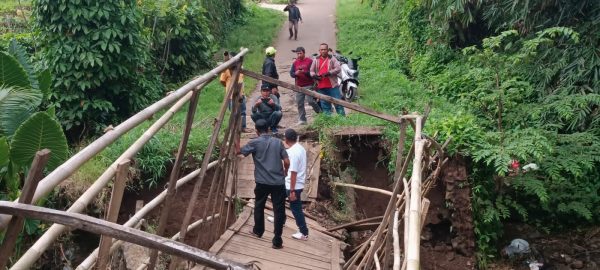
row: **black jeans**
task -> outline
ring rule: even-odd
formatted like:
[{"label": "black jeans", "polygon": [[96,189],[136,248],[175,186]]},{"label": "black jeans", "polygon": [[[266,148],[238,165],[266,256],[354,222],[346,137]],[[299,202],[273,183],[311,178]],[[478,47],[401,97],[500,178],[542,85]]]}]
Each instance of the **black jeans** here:
[{"label": "black jeans", "polygon": [[272,241],[273,245],[277,247],[282,246],[282,236],[283,227],[286,221],[285,206],[286,190],[285,185],[269,185],[257,183],[254,190],[256,203],[254,214],[254,224],[253,232],[259,236],[263,235],[265,229],[264,224],[265,221],[264,216],[264,210],[268,195],[271,195],[271,200],[273,205],[274,217],[274,237]]}]

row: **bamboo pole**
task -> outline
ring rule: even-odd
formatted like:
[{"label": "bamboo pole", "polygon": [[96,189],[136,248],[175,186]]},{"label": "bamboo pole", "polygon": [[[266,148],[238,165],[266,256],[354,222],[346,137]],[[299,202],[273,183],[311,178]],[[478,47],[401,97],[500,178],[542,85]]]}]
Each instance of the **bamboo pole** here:
[{"label": "bamboo pole", "polygon": [[[362,190],[374,192],[385,195],[392,196],[393,194],[393,192],[381,189],[369,187],[364,186],[360,185],[345,183],[336,182],[332,182],[333,185],[336,186],[350,187],[351,188]],[[397,198],[402,199],[402,197],[401,195],[397,195]]]},{"label": "bamboo pole", "polygon": [[400,249],[399,245],[398,220],[399,213],[398,208],[394,213],[393,234],[393,265],[393,270],[399,270],[400,266]]},{"label": "bamboo pole", "polygon": [[403,183],[405,191],[405,199],[404,201],[405,203],[403,207],[404,209],[404,233],[403,240],[404,256],[404,260],[405,262],[408,254],[408,240],[409,230],[408,232],[409,224],[409,207],[406,207],[406,203],[410,202],[410,194],[409,189],[408,182],[405,177],[404,179],[403,177]]},{"label": "bamboo pole", "polygon": [[[127,149],[82,195],[73,204],[67,211],[73,213],[78,213],[84,211],[87,206],[102,190],[108,183],[115,174],[117,165],[124,160],[131,159],[143,148],[144,144],[150,140],[172,117],[192,96],[190,92],[176,103],[166,112]],[[61,233],[69,229],[59,224],[53,224],[16,263],[11,269],[27,269],[31,268],[33,264],[43,253],[58,237]],[[207,82],[202,85],[206,85]]]},{"label": "bamboo pole", "polygon": [[381,220],[384,217],[382,216],[376,216],[378,217],[374,217],[363,219],[361,220],[348,223],[337,226],[327,229],[327,231],[331,231],[330,232],[346,228],[352,226],[375,221]]},{"label": "bamboo pole", "polygon": [[[406,138],[407,120],[402,118],[401,118],[399,126],[399,139],[397,147],[396,155],[395,171],[394,175],[392,179],[394,181],[398,181],[402,180],[399,177],[401,170],[398,170],[398,168],[401,168],[404,162],[404,155],[403,155],[405,148]],[[384,269],[389,269],[391,261],[393,261],[393,258],[391,258],[391,252],[387,252],[384,257]],[[391,234],[387,234],[386,241],[386,246],[385,250],[392,250],[393,239]]]},{"label": "bamboo pole", "polygon": [[413,166],[411,181],[411,190],[409,222],[409,229],[407,263],[407,270],[418,270],[420,267],[420,238],[421,224],[420,226],[421,217],[420,213],[421,209],[421,161],[423,153],[424,141],[421,137],[421,118],[416,118],[415,143],[415,156]]},{"label": "bamboo pole", "polygon": [[[29,170],[23,186],[21,195],[18,200],[19,203],[30,204],[39,181],[43,175],[43,171],[50,157],[51,150],[43,149],[36,153],[31,166]],[[7,228],[4,238],[0,247],[0,269],[5,269],[6,266],[12,254],[19,235],[22,230],[25,220],[21,217],[12,217]]]},{"label": "bamboo pole", "polygon": [[[216,67],[210,71],[194,79],[164,98],[156,102],[123,122],[116,127],[99,138],[73,156],[68,160],[58,167],[43,179],[40,182],[32,201],[35,202],[49,193],[59,184],[70,176],[85,163],[127,132],[146,120],[151,118],[155,114],[166,107],[180,99],[195,88],[212,80],[221,72],[244,56],[249,51],[245,47],[237,55],[226,62]],[[0,215],[0,229],[3,229],[8,223],[9,217],[5,215]]]},{"label": "bamboo pole", "polygon": [[393,116],[378,112],[368,108],[363,107],[355,103],[351,103],[340,99],[336,99],[329,96],[318,93],[315,91],[304,89],[295,85],[278,80],[244,69],[242,72],[243,74],[253,78],[271,83],[300,93],[338,105],[363,113],[373,116],[377,118],[381,119],[395,123],[399,123],[401,118],[399,117]]},{"label": "bamboo pole", "polygon": [[[175,187],[179,174],[180,169],[186,150],[198,103],[200,91],[194,91],[188,106],[188,110],[185,121],[185,125],[182,137],[179,146],[175,161],[172,168],[167,189],[166,201],[161,210],[157,229],[155,234],[161,236],[164,234],[169,214],[169,210],[172,203],[175,198]],[[158,250],[152,250],[150,253],[149,269],[154,269],[158,254]]]},{"label": "bamboo pole", "polygon": [[73,213],[12,202],[4,201],[0,201],[0,213],[4,213],[29,218],[42,220],[55,223],[60,223],[75,229],[81,229],[93,233],[103,235],[107,235],[117,239],[146,247],[160,250],[166,253],[182,257],[216,269],[250,269],[250,267],[236,262],[218,257],[213,254],[185,244],[138,230],[130,228],[78,213]]},{"label": "bamboo pole", "polygon": [[[130,162],[130,160],[126,160],[118,164],[117,169],[117,173],[114,182],[108,209],[106,216],[106,220],[109,222],[116,223],[118,216],[127,179]],[[98,269],[106,269],[110,255],[110,247],[112,243],[112,239],[107,236],[101,236],[100,240],[98,256]]]},{"label": "bamboo pole", "polygon": [[[167,190],[165,190],[162,192],[146,205],[132,216],[123,226],[128,227],[133,227],[137,224],[148,214],[158,206],[165,200],[166,196]],[[77,268],[77,270],[84,270],[91,269],[96,261],[98,249],[95,249]],[[199,169],[194,171],[177,181],[176,188],[179,188],[190,181],[196,178],[199,174],[200,170]],[[118,241],[113,241],[111,252],[112,252],[123,243]],[[208,168],[211,169],[217,164],[217,161],[214,161],[209,164]]]},{"label": "bamboo pole", "polygon": [[[180,229],[180,241],[184,243],[187,232],[187,227],[190,223],[193,211],[199,195],[200,190],[205,178],[207,164],[212,154],[213,150],[218,138],[219,134],[228,105],[228,98],[224,98],[222,103],[209,144],[205,152],[201,168],[200,174],[196,183],[188,204]],[[235,69],[232,76],[237,83],[239,76],[243,59],[244,58],[240,58],[240,61],[237,62],[238,68]],[[237,87],[232,87],[237,84],[231,84],[227,91],[226,97],[237,95],[234,91]],[[172,265],[177,265],[179,259],[174,257],[171,262]]]}]

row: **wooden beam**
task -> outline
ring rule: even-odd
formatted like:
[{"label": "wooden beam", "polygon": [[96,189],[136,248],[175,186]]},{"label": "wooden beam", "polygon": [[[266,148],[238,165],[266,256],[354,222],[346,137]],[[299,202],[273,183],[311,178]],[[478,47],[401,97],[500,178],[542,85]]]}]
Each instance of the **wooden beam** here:
[{"label": "wooden beam", "polygon": [[[351,188],[358,189],[362,190],[375,192],[381,194],[391,196],[393,195],[393,192],[381,189],[369,187],[353,184],[336,182],[332,182],[333,185],[336,186],[350,187]],[[397,195],[397,198],[402,199],[402,197],[401,195]]]},{"label": "wooden beam", "polygon": [[318,93],[316,91],[308,90],[302,88],[288,83],[265,76],[248,70],[242,69],[242,74],[260,80],[264,81],[298,92],[338,105],[379,118],[388,121],[395,123],[400,123],[400,117],[397,117],[378,112],[368,108],[363,107],[355,103],[351,103],[343,100],[333,98],[329,96]]},{"label": "wooden beam", "polygon": [[[44,149],[37,152],[34,158],[23,187],[21,196],[19,198],[19,203],[30,204],[32,200],[39,181],[42,177],[43,170],[49,160],[51,151],[47,149]],[[6,266],[12,254],[18,237],[22,229],[24,222],[24,218],[20,217],[12,217],[9,223],[4,239],[0,248],[0,269],[5,269]]]},{"label": "wooden beam", "polygon": [[[116,223],[118,218],[119,211],[121,204],[123,195],[126,185],[129,170],[130,160],[126,160],[118,164],[117,171],[113,185],[111,196],[107,213],[106,214],[106,220],[109,222]],[[97,267],[99,269],[106,269],[110,255],[110,249],[112,242],[112,238],[103,235],[100,239]]]},{"label": "wooden beam", "polygon": [[163,252],[181,257],[216,269],[251,269],[251,267],[229,260],[220,258],[208,252],[199,249],[170,239],[157,236],[152,234],[81,214],[62,211],[12,202],[4,201],[0,201],[0,213],[42,220],[61,224],[75,229],[79,229],[98,234],[105,235],[128,242],[153,249],[157,249]]}]

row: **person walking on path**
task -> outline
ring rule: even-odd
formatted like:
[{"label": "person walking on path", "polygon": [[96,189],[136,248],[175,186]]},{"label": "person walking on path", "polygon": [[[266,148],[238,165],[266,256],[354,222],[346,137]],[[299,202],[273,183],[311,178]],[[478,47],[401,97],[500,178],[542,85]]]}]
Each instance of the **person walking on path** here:
[{"label": "person walking on path", "polygon": [[[273,47],[268,47],[265,51],[266,56],[262,68],[262,75],[263,75],[279,80],[279,74],[278,74],[275,62],[276,49]],[[273,95],[275,95],[279,100],[280,96],[278,90],[277,85],[267,82],[263,81],[261,88],[268,87]]]},{"label": "person walking on path", "polygon": [[287,152],[289,159],[290,165],[285,179],[286,191],[290,204],[290,208],[298,226],[299,232],[293,234],[292,237],[299,240],[308,240],[308,230],[303,212],[302,205],[301,196],[304,186],[306,176],[307,162],[307,154],[303,146],[298,143],[297,144],[298,136],[294,129],[287,129],[284,135],[285,139],[285,143],[288,147]]},{"label": "person walking on path", "polygon": [[251,117],[253,121],[257,124],[259,119],[265,120],[268,124],[267,128],[271,127],[271,131],[275,134],[278,132],[277,127],[282,117],[281,107],[278,99],[275,95],[271,94],[270,90],[268,86],[263,85],[261,91],[261,95],[256,99],[252,108],[252,113]]},{"label": "person walking on path", "polygon": [[[243,74],[239,74],[238,81],[240,85],[240,94],[241,98],[240,102],[241,124],[242,132],[247,133],[249,132],[247,128],[246,121],[246,97],[244,91],[244,78]],[[232,72],[235,66],[231,66],[221,73],[219,81],[224,86],[226,96],[230,84],[232,80]],[[230,53],[226,51],[224,54],[224,62],[228,61],[231,57],[235,56],[235,53]],[[229,110],[232,110],[232,97],[228,95],[229,105]]]},{"label": "person walking on path", "polygon": [[[290,71],[290,76],[295,79],[295,85],[303,88],[309,90],[313,90],[314,81],[310,75],[310,68],[313,62],[311,58],[305,57],[305,50],[303,47],[299,47],[293,51],[297,54],[297,58],[292,64]],[[296,99],[299,117],[299,121],[298,124],[303,125],[307,124],[307,121],[305,107],[305,96],[308,100],[308,103],[313,109],[316,113],[321,113],[321,108],[314,97],[305,95],[304,93],[296,92]]]},{"label": "person walking on path", "polygon": [[246,156],[252,154],[255,167],[254,174],[256,185],[254,191],[255,195],[254,226],[250,233],[256,237],[261,238],[265,230],[264,210],[267,198],[270,194],[273,206],[274,216],[274,236],[272,240],[272,247],[275,249],[283,248],[282,232],[286,220],[285,207],[285,199],[286,195],[285,180],[289,165],[289,158],[282,141],[272,136],[268,135],[268,125],[265,120],[261,119],[255,123],[256,132],[259,137],[251,140],[244,146],[240,148],[240,144],[239,137],[237,137],[236,146],[237,153]]},{"label": "person walking on path", "polygon": [[[317,91],[322,94],[332,97],[336,99],[341,99],[341,95],[337,79],[337,76],[341,70],[340,64],[335,57],[332,57],[329,53],[328,44],[322,43],[319,48],[319,57],[314,61],[312,63],[310,70],[310,74],[317,82]],[[332,112],[332,107],[331,103],[321,99],[320,102],[323,112],[329,116]],[[336,112],[340,115],[345,116],[344,106],[339,105],[335,105]]]},{"label": "person walking on path", "polygon": [[295,0],[290,0],[287,6],[282,10],[288,12],[289,28],[289,39],[292,39],[292,37],[296,40],[297,40],[298,30],[298,23],[303,21],[302,20],[301,14],[299,9],[295,4]]}]

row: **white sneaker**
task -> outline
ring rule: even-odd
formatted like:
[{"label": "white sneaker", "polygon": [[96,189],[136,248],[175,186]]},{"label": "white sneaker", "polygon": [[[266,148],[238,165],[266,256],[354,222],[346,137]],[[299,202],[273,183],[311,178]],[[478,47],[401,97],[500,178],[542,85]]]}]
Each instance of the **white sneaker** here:
[{"label": "white sneaker", "polygon": [[268,216],[267,219],[269,222],[274,223],[274,217],[270,216]]},{"label": "white sneaker", "polygon": [[292,238],[299,240],[304,240],[304,241],[308,240],[308,235],[304,235],[300,232],[298,232],[294,234],[293,233]]}]

